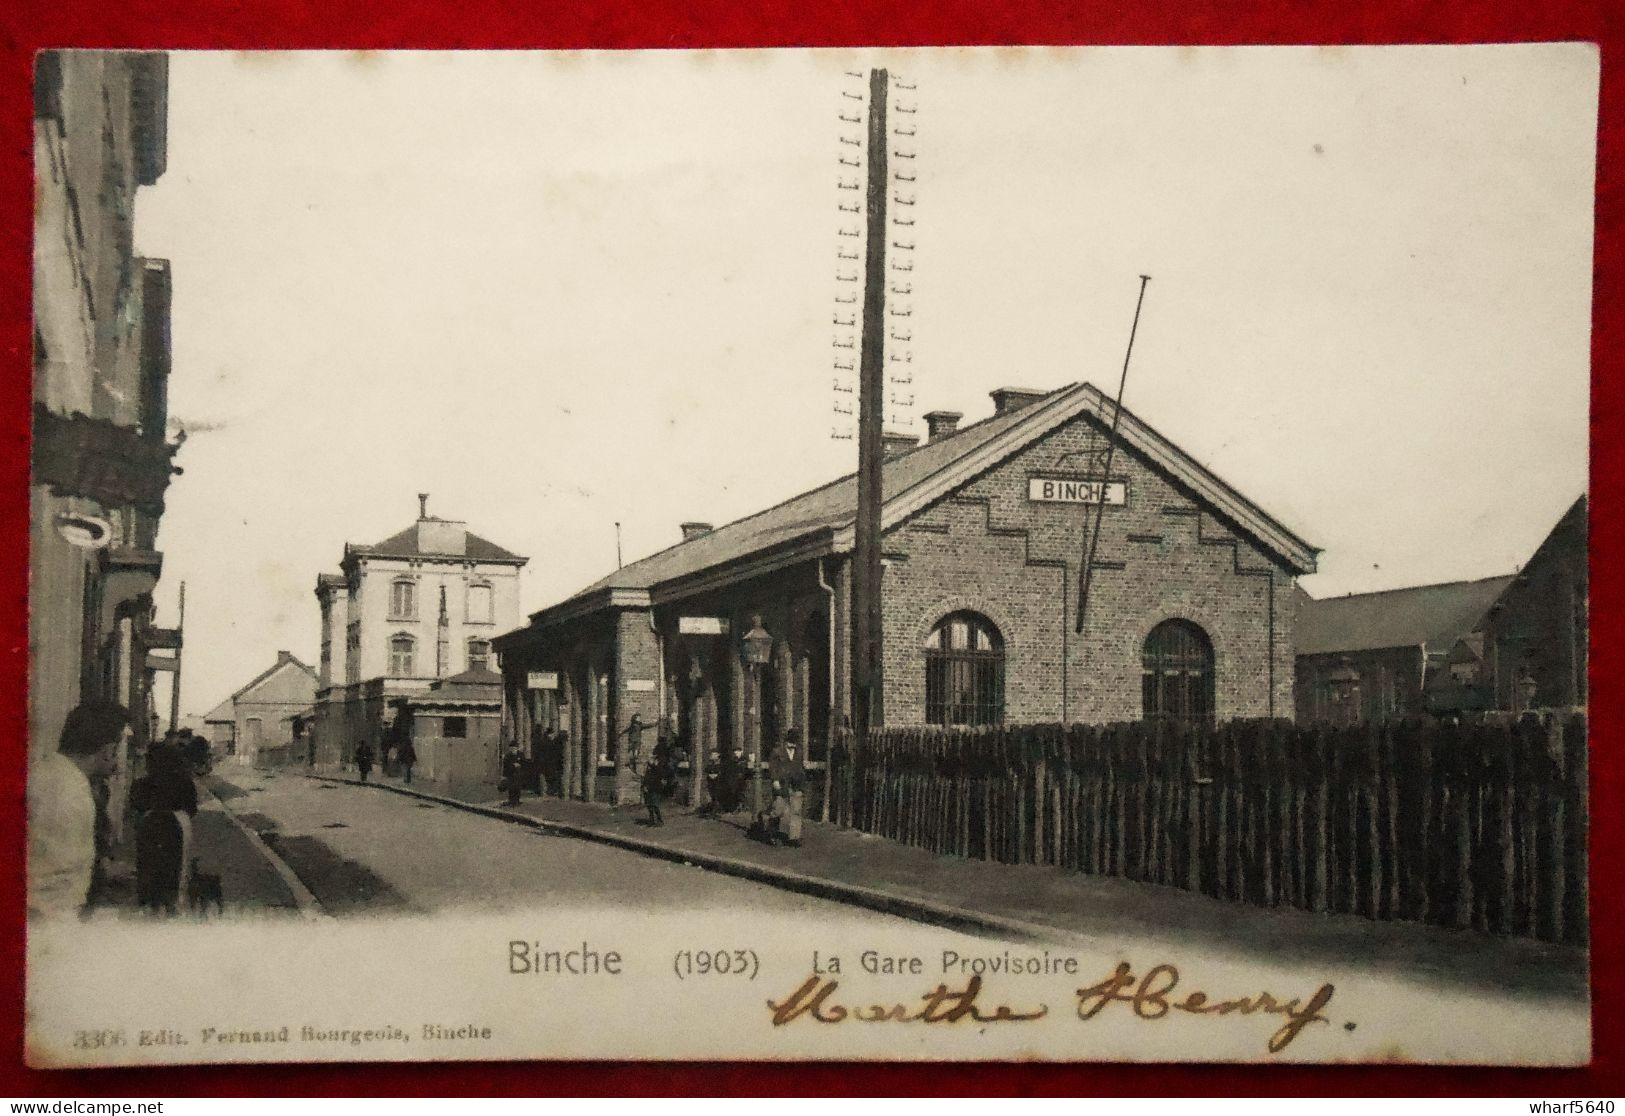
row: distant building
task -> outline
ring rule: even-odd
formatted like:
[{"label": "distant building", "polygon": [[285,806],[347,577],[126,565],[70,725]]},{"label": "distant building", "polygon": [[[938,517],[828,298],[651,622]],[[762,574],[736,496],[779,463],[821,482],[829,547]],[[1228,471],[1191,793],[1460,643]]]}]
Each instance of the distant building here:
[{"label": "distant building", "polygon": [[1527,708],[1569,708],[1586,706],[1589,626],[1588,569],[1588,499],[1584,494],[1576,500],[1488,610],[1484,626],[1482,653],[1488,688],[1494,708],[1521,712]]},{"label": "distant building", "polygon": [[414,780],[443,791],[464,792],[483,786],[490,791],[501,775],[502,676],[487,668],[476,667],[454,676],[432,682],[427,691],[394,699],[395,719],[391,735],[392,749],[397,752],[402,741],[411,741],[416,758]]},{"label": "distant building", "polygon": [[155,541],[177,446],[167,441],[167,383],[170,366],[170,272],[168,262],[135,255],[133,222],[137,190],[155,183],[166,167],[168,58],[160,52],[44,51],[36,57],[33,145],[35,176],[33,415],[30,543],[29,738],[34,753],[55,751],[68,710],[86,700],[116,700],[132,711],[138,751],[159,727],[152,697],[156,672],[172,669],[179,653],[179,633],[155,627],[152,597],[163,564]]},{"label": "distant building", "polygon": [[1300,592],[1297,614],[1296,707],[1299,722],[1323,721],[1338,724],[1386,721],[1425,713],[1427,684],[1454,659],[1459,681],[1470,687],[1477,684],[1476,664],[1468,657],[1490,606],[1512,581],[1508,576],[1317,599]]},{"label": "distant building", "polygon": [[1388,720],[1425,713],[1441,716],[1585,706],[1587,698],[1588,594],[1587,497],[1579,497],[1519,571],[1513,575],[1316,600],[1303,594],[1298,607],[1297,711],[1300,720],[1345,724]]},{"label": "distant building", "polygon": [[426,495],[420,497],[420,515],[414,524],[375,545],[346,544],[339,573],[319,575],[315,589],[321,613],[321,649],[313,726],[318,765],[332,767],[349,763],[358,742],[366,740],[382,753],[397,712],[396,699],[425,695],[434,681],[473,671],[494,670],[493,636],[519,623],[520,571],[529,560],[469,531],[465,523],[429,516]]},{"label": "distant building", "polygon": [[[284,736],[286,719],[311,707],[316,689],[316,672],[287,651],[279,651],[276,662],[241,687],[206,717],[217,755],[231,755],[238,765],[251,766],[281,763],[277,753],[286,751],[287,741]],[[219,746],[223,735],[231,742],[223,752]]]},{"label": "distant building", "polygon": [[236,755],[237,748],[236,725],[232,698],[228,697],[213,709],[203,716],[203,733],[211,742],[213,756],[218,760]]}]

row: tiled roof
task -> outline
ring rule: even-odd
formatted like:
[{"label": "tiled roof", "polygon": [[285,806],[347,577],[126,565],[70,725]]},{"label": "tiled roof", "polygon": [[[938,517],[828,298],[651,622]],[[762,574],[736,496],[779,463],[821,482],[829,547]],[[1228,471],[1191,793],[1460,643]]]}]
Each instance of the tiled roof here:
[{"label": "tiled roof", "polygon": [[522,562],[526,559],[472,532],[467,532],[465,550],[456,554],[419,549],[417,524],[414,524],[374,545],[351,545],[348,549],[353,552],[385,557],[442,557],[463,558],[475,561],[507,561]]},{"label": "tiled roof", "polygon": [[1297,655],[1307,655],[1427,645],[1430,650],[1446,652],[1477,627],[1486,612],[1512,580],[1510,575],[1477,580],[1454,582],[1319,599],[1305,595],[1300,598],[1295,634]]},{"label": "tiled roof", "polygon": [[[855,517],[857,481],[854,473],[627,565],[573,595],[560,605],[615,589],[641,590],[717,568],[786,544],[850,527]],[[1026,421],[1107,409],[1112,403],[1090,384],[1078,382],[1056,390],[1019,409],[995,415],[885,460],[882,471],[883,499],[886,503],[965,463],[967,459]],[[1256,523],[1267,524],[1312,559],[1313,549],[1144,425],[1123,408],[1122,444],[1131,445],[1135,437],[1151,443],[1174,459],[1187,480],[1196,477],[1211,490],[1221,490]]]}]

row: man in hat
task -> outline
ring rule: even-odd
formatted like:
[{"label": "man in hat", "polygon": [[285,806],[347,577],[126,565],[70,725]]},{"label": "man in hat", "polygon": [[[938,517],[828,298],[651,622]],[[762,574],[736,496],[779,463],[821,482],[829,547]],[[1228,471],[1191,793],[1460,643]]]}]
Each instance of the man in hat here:
[{"label": "man in hat", "polygon": [[804,755],[800,746],[800,730],[792,728],[786,731],[781,742],[769,756],[769,772],[774,796],[770,812],[773,819],[777,838],[792,847],[801,847],[802,821],[806,776]]}]

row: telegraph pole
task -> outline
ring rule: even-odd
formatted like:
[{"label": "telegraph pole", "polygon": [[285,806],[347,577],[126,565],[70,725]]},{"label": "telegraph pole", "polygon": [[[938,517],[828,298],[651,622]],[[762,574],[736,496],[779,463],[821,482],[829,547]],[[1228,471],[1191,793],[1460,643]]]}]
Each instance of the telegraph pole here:
[{"label": "telegraph pole", "polygon": [[854,726],[860,731],[879,727],[882,712],[881,655],[883,626],[881,533],[883,434],[886,381],[884,342],[887,326],[885,318],[888,179],[887,103],[889,76],[886,69],[871,69],[869,76],[869,105],[867,137],[866,251],[859,374],[858,459],[858,492],[853,565],[851,626],[851,685]]},{"label": "telegraph pole", "polygon": [[178,712],[181,684],[181,672],[184,650],[185,581],[179,585],[179,595],[177,633],[177,644],[171,685],[172,702],[169,720],[169,732],[175,732],[178,724]]}]

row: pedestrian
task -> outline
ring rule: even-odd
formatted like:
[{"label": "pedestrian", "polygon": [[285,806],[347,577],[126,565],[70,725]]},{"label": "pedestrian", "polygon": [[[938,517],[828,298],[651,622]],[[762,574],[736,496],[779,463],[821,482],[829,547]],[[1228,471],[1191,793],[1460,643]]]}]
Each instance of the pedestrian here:
[{"label": "pedestrian", "polygon": [[507,806],[514,807],[519,806],[522,785],[525,774],[525,759],[517,741],[511,741],[502,762],[502,786],[507,795]]},{"label": "pedestrian", "polygon": [[111,777],[132,733],[128,711],[114,702],[91,702],[71,710],[60,735],[58,749],[32,761],[28,779],[29,828],[28,912],[31,917],[57,918],[79,914],[89,900],[99,856],[98,831],[103,829],[95,786]]},{"label": "pedestrian", "polygon": [[414,747],[410,739],[403,739],[396,751],[396,760],[403,777],[404,783],[410,785],[412,781],[412,771],[417,758]]},{"label": "pedestrian", "polygon": [[362,783],[366,783],[373,766],[375,753],[373,747],[369,741],[363,740],[357,746],[354,754],[354,758]]},{"label": "pedestrian", "polygon": [[770,812],[774,823],[774,834],[777,839],[793,847],[801,847],[802,821],[806,777],[804,756],[801,751],[799,729],[787,729],[782,741],[774,750],[769,759],[769,771],[774,797]]},{"label": "pedestrian", "polygon": [[143,909],[153,913],[177,913],[191,866],[191,824],[198,808],[196,786],[187,761],[177,744],[168,739],[149,747],[146,758],[146,773],[131,786],[130,807],[139,816],[136,828],[136,879],[137,901]]},{"label": "pedestrian", "polygon": [[[649,814],[649,825],[654,826],[664,826],[661,804],[671,794],[674,780],[672,770],[670,748],[662,738],[657,744],[653,753],[643,765],[640,781],[640,786],[643,802]],[[638,763],[636,756],[633,763],[635,769]]]}]

